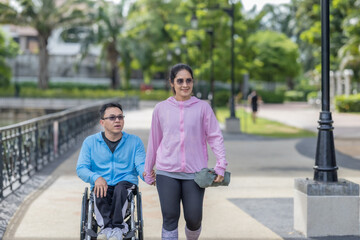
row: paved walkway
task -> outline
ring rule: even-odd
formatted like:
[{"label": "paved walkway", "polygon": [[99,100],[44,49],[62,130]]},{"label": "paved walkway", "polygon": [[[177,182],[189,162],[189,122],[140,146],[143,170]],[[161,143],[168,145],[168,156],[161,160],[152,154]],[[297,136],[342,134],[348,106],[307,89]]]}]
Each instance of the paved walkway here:
[{"label": "paved walkway", "polygon": [[[305,103],[287,103],[285,104],[266,104],[259,107],[259,117],[263,117],[269,119],[277,121],[293,126],[317,132],[319,116],[321,109],[316,108]],[[338,139],[360,139],[360,114],[332,112],[333,123],[334,131],[334,137]]]},{"label": "paved walkway", "polygon": [[[292,126],[313,131],[317,133],[318,122],[321,109],[316,108],[305,103],[288,103],[284,104],[267,104],[260,106],[258,116],[283,123]],[[360,158],[360,114],[348,113],[339,113],[335,111],[332,114],[334,131],[335,145],[336,149],[341,152],[355,157]]]},{"label": "paved walkway", "polygon": [[[229,163],[229,169],[232,173],[231,183],[229,187],[210,188],[206,190],[204,205],[204,213],[203,228],[201,239],[215,240],[226,239],[260,240],[305,239],[302,235],[294,231],[292,226],[293,218],[292,212],[293,184],[296,177],[312,177],[316,138],[296,139],[272,139],[246,135],[242,134],[238,135],[224,134],[226,152]],[[82,193],[86,185],[76,176],[75,167],[79,149],[63,161],[54,171],[48,169],[49,173],[41,173],[46,180],[42,182],[35,182],[38,188],[26,197],[11,220],[4,235],[4,240],[63,240],[79,239],[80,210]],[[141,182],[140,187],[143,197],[143,210],[145,222],[144,231],[146,240],[160,239],[161,217],[159,202],[156,189]],[[275,105],[265,105],[260,108],[259,116],[267,115],[275,120],[281,121],[280,116],[287,119],[288,115],[286,108],[291,110],[291,117],[309,128],[316,126],[316,116],[313,124],[312,110],[300,105],[285,106]],[[125,131],[139,135],[146,147],[153,105],[145,105],[138,111],[125,112],[126,117]],[[345,153],[338,156],[340,164],[339,176],[355,182],[360,183],[360,157],[349,155]],[[180,239],[185,239],[184,232],[184,219],[180,218]],[[343,138],[357,141],[352,134],[345,135],[345,131],[340,133]],[[360,238],[350,237],[344,238],[326,238],[331,239],[353,240]],[[214,165],[214,156],[210,153],[209,166]],[[334,127],[340,126],[340,122],[335,121]],[[356,130],[358,125],[354,125]]]}]

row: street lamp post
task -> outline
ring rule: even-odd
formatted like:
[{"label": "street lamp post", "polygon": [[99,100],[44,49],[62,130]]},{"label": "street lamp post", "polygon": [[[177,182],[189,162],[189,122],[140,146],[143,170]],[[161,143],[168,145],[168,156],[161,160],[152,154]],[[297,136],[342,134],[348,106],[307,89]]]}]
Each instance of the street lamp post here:
[{"label": "street lamp post", "polygon": [[[214,112],[215,112],[215,103],[214,105],[215,99],[215,89],[214,70],[213,58],[214,40],[214,32],[212,28],[205,31],[210,37],[210,63],[211,61],[210,68],[210,94],[208,95],[208,99],[210,99],[211,106]],[[191,19],[191,24],[192,28],[196,29],[198,26],[198,21],[195,13],[194,13]]]},{"label": "street lamp post", "polygon": [[228,132],[235,133],[240,132],[240,119],[236,117],[235,110],[235,76],[234,72],[235,68],[235,60],[234,45],[235,25],[234,27],[235,19],[235,6],[233,2],[231,2],[231,8],[226,9],[222,9],[231,17],[231,49],[230,47],[231,55],[231,87],[230,108],[230,118],[226,118],[226,131]]},{"label": "street lamp post", "polygon": [[314,169],[314,179],[295,179],[294,211],[294,229],[302,233],[307,237],[336,236],[359,236],[359,211],[353,211],[359,208],[359,185],[355,183],[342,179],[338,182],[337,173],[338,166],[336,166],[335,153],[331,112],[330,113],[329,80],[330,73],[329,68],[329,51],[330,47],[329,28],[329,4],[330,0],[321,0],[321,35],[322,41],[321,48],[322,56],[321,54],[322,77],[321,81],[322,101],[322,110],[320,114],[315,164]]},{"label": "street lamp post", "polygon": [[[220,9],[224,11],[230,16],[231,20],[231,45],[230,49],[231,55],[231,86],[230,109],[230,118],[226,118],[226,130],[227,132],[236,133],[240,132],[240,119],[236,117],[235,110],[235,73],[234,75],[235,67],[235,60],[234,45],[235,25],[234,27],[235,19],[235,6],[233,1],[231,1],[231,8],[222,8],[216,7],[210,9]],[[215,90],[214,89],[214,83],[213,79],[214,75],[211,69],[211,92],[214,94]],[[196,20],[196,16],[193,15],[192,20],[192,25],[198,26],[197,25],[197,21],[193,21]],[[213,108],[214,110],[214,105],[213,107],[214,101],[214,95],[211,102]],[[213,61],[212,58],[211,56],[211,61]],[[212,52],[212,47],[211,50]]]},{"label": "street lamp post", "polygon": [[231,49],[230,47],[231,55],[231,93],[230,108],[231,118],[236,118],[235,109],[235,78],[234,74],[235,62],[234,43],[235,27],[234,28],[235,15],[234,17],[235,7],[233,3],[231,5],[231,9],[225,9],[225,10],[229,15],[231,18]]},{"label": "street lamp post", "polygon": [[210,38],[210,60],[211,64],[210,69],[210,89],[211,97],[210,102],[211,100],[211,106],[214,112],[215,112],[215,86],[214,73],[213,58],[214,40],[214,33],[212,29],[210,30],[206,30],[207,34],[209,34]]},{"label": "street lamp post", "polygon": [[321,85],[322,99],[322,111],[320,114],[318,130],[318,135],[316,153],[314,171],[314,181],[331,182],[337,182],[337,171],[334,142],[332,121],[332,116],[330,111],[329,82],[329,76],[330,72],[329,65],[330,40],[329,33],[329,0],[321,0],[321,22],[322,50],[322,73]]}]

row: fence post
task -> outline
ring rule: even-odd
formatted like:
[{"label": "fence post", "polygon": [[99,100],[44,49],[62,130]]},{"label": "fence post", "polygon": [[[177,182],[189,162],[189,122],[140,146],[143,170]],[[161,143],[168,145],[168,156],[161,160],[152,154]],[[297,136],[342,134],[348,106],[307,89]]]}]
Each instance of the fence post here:
[{"label": "fence post", "polygon": [[18,130],[18,146],[17,163],[18,167],[19,179],[20,184],[22,184],[22,159],[23,161],[22,156],[22,134],[21,127],[19,127]]},{"label": "fence post", "polygon": [[38,124],[36,121],[35,126],[35,171],[37,172],[39,170],[38,165],[39,161],[38,157],[39,159],[39,137]]},{"label": "fence post", "polygon": [[0,199],[4,198],[3,197],[3,167],[4,163],[3,156],[3,145],[2,136],[2,132],[0,132]]},{"label": "fence post", "polygon": [[51,142],[52,138],[51,140],[51,124],[49,124],[47,128],[47,136],[46,141],[47,139],[46,145],[47,143],[47,154],[48,164],[51,160],[51,144],[52,146]]}]

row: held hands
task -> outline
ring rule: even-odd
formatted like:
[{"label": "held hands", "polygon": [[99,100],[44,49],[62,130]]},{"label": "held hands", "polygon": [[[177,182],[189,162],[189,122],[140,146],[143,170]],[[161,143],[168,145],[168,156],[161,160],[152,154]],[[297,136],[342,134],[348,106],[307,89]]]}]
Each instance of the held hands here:
[{"label": "held hands", "polygon": [[[156,184],[156,175],[154,170],[152,170],[151,173],[152,174],[148,177],[146,178],[151,178],[152,180],[152,182],[153,183],[149,184],[155,186]],[[144,180],[147,175],[145,171],[143,173]]]},{"label": "held hands", "polygon": [[102,177],[100,177],[95,181],[94,192],[97,198],[99,198],[106,197],[107,191],[108,186],[106,180]]},{"label": "held hands", "polygon": [[214,182],[217,182],[218,183],[223,181],[224,180],[224,176],[219,175],[218,174],[214,180]]}]

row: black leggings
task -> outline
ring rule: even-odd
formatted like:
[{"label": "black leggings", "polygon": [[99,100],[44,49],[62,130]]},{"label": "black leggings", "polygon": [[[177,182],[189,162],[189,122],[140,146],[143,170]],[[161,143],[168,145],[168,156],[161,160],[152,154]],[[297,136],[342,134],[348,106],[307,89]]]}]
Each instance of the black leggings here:
[{"label": "black leggings", "polygon": [[186,223],[187,228],[192,231],[198,230],[201,226],[202,217],[203,201],[205,189],[201,188],[196,184],[194,180],[186,180],[176,179],[162,175],[156,175],[156,183],[160,201],[162,214],[163,218],[163,228],[168,231],[173,231],[178,227],[178,223],[180,215],[180,199],[183,205],[184,216]]}]

